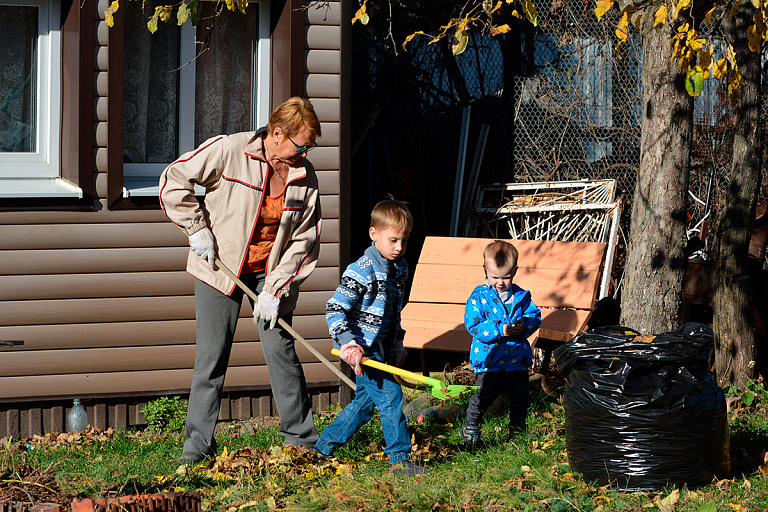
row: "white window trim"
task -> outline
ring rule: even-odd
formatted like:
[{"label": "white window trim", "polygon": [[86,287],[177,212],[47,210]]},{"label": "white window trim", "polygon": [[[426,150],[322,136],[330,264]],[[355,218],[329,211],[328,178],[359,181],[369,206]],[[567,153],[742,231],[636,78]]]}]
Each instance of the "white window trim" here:
[{"label": "white window trim", "polygon": [[[268,0],[258,1],[259,28],[257,48],[254,57],[256,61],[256,77],[252,94],[254,107],[251,121],[254,128],[266,125],[269,119],[270,83],[270,55],[271,51],[270,30],[270,6]],[[159,178],[161,173],[171,162],[165,163],[123,163],[123,198],[159,196]],[[182,63],[188,63],[181,68],[179,99],[179,105],[194,105],[195,97],[194,83],[195,71],[195,28],[189,22],[181,26],[182,45],[180,58]],[[181,108],[179,114],[179,132],[178,145],[180,155],[194,149],[194,110]],[[196,195],[204,195],[204,188],[195,185]]]},{"label": "white window trim", "polygon": [[36,153],[0,153],[0,198],[66,197],[71,198],[82,198],[83,190],[60,177],[61,59],[60,11],[58,2],[54,0],[0,0],[3,5],[39,7],[38,30],[36,102],[37,132]]}]

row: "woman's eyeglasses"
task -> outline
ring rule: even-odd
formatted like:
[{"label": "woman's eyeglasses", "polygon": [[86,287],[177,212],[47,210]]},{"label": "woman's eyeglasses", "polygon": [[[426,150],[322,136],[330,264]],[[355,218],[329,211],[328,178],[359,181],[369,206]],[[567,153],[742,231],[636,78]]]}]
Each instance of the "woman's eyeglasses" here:
[{"label": "woman's eyeglasses", "polygon": [[286,137],[292,142],[292,144],[296,147],[297,153],[301,153],[308,152],[317,147],[317,143],[313,143],[312,145],[304,147],[305,146],[300,146],[293,141],[290,137]]}]

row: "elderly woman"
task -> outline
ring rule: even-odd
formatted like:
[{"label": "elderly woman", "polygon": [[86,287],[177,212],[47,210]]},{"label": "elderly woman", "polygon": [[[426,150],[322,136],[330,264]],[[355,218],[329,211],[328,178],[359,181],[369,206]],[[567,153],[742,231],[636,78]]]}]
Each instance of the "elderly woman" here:
[{"label": "elderly woman", "polygon": [[[254,308],[254,321],[258,326],[275,402],[279,413],[284,444],[311,447],[317,439],[303,370],[295,351],[294,340],[284,329],[275,326],[279,316],[290,322],[296,304],[299,284],[313,271],[318,257],[321,217],[317,177],[311,165],[304,159],[322,132],[311,102],[294,96],[275,109],[266,128],[258,131],[211,138],[195,150],[183,155],[163,172],[160,179],[160,200],[165,214],[189,235],[190,251],[186,270],[195,277],[196,323],[197,327],[196,356],[186,426],[187,438],[179,461],[191,464],[216,455],[214,431],[219,411],[220,400],[243,293],[214,263],[217,258],[249,287],[259,293],[258,304]],[[206,187],[205,199],[201,204],[194,197],[194,184]]]}]

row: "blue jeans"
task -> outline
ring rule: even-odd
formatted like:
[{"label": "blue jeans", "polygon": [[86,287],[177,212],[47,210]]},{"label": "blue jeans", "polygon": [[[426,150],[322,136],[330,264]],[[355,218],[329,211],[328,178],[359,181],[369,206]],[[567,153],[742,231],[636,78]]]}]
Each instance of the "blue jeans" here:
[{"label": "blue jeans", "polygon": [[412,446],[405,416],[402,411],[404,400],[401,388],[392,374],[370,367],[363,367],[363,375],[356,377],[356,387],[355,398],[344,408],[335,421],[326,427],[315,445],[315,449],[325,456],[330,456],[336,448],[345,444],[361,426],[373,418],[374,406],[379,409],[384,437],[386,444],[384,452],[389,455],[389,463],[393,464],[408,460]]}]

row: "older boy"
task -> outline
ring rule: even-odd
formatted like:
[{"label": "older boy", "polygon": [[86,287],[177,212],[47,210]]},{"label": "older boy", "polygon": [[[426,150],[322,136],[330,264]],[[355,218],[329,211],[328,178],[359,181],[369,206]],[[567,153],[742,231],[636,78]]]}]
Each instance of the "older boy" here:
[{"label": "older boy", "polygon": [[404,400],[401,387],[390,373],[361,365],[364,357],[400,366],[405,356],[403,345],[404,332],[400,327],[400,314],[408,270],[407,264],[402,258],[413,223],[411,214],[405,204],[394,200],[386,200],[377,204],[372,211],[369,233],[372,243],[361,258],[348,266],[334,295],[327,303],[326,318],[334,345],[340,349],[342,359],[355,368],[357,389],[354,398],[331,424],[326,427],[313,449],[324,457],[330,456],[334,449],[346,443],[358,429],[372,418],[375,406],[379,409],[382,427],[392,472],[414,475],[422,473],[426,470],[410,462],[409,453],[412,447],[405,417],[402,411]]},{"label": "older boy", "polygon": [[470,354],[470,360],[480,391],[470,398],[465,422],[460,431],[460,437],[467,444],[479,443],[481,439],[481,422],[483,414],[500,394],[505,394],[509,402],[509,437],[525,430],[527,411],[529,405],[528,386],[528,368],[532,362],[532,351],[527,339],[541,325],[541,311],[532,301],[530,292],[512,283],[517,270],[518,252],[512,244],[498,240],[489,244],[484,251],[485,284],[477,286],[468,299],[465,309],[465,325],[473,338]]}]

